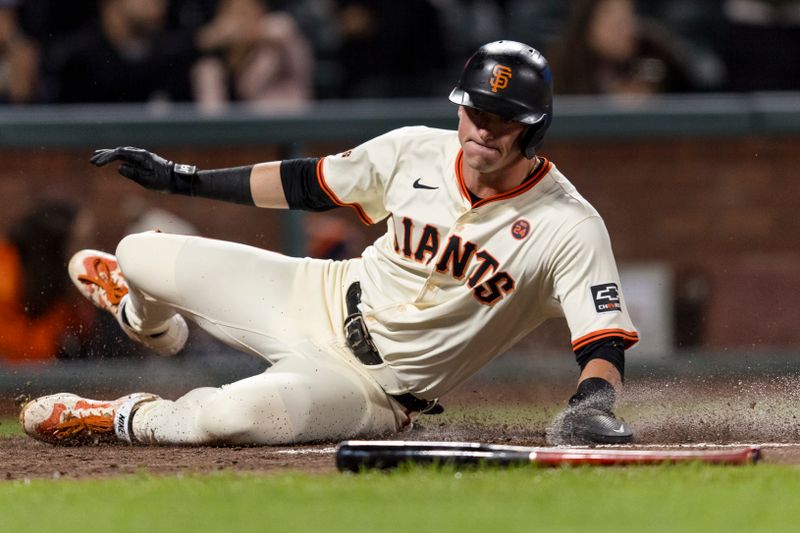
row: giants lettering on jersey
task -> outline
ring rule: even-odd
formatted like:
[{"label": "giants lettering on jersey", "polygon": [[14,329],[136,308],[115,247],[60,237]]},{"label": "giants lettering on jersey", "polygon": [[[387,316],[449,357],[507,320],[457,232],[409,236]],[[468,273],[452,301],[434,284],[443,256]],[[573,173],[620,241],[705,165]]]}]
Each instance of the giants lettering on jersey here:
[{"label": "giants lettering on jersey", "polygon": [[[452,234],[446,242],[441,243],[440,234],[436,227],[426,224],[421,231],[415,231],[413,220],[403,216],[402,227],[398,228],[402,234],[402,246],[398,241],[398,236],[396,231],[394,247],[395,252],[407,258],[427,265],[436,257],[435,268],[437,272],[450,275],[458,280],[463,280],[470,264],[477,262],[478,266],[473,273],[466,281],[466,285],[472,289],[473,296],[482,303],[491,306],[515,289],[515,279],[505,271],[499,271],[499,263],[487,250],[477,249],[477,245],[468,241],[464,243],[458,234]],[[415,234],[419,235],[416,239]]]}]

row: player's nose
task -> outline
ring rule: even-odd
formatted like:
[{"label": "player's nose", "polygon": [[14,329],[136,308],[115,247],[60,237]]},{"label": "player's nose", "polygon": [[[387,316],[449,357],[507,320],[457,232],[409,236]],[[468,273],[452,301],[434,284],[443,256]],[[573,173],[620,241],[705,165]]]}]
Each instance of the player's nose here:
[{"label": "player's nose", "polygon": [[491,140],[494,136],[492,130],[485,124],[476,124],[476,132],[478,136],[481,140]]}]

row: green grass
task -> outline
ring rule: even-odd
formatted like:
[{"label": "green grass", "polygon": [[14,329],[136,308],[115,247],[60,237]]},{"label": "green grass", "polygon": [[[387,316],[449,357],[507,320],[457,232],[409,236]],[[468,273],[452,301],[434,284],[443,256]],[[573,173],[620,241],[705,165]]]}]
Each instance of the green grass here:
[{"label": "green grass", "polygon": [[764,465],[731,468],[695,464],[657,467],[553,469],[524,468],[505,470],[455,472],[417,468],[390,474],[318,475],[287,474],[264,476],[226,474],[184,477],[154,477],[145,475],[104,480],[37,480],[0,483],[0,528],[4,531],[225,531],[401,531],[405,532],[492,531],[726,531],[796,531],[800,518],[800,507],[795,504],[800,490],[800,477],[795,467]]},{"label": "green grass", "polygon": [[19,425],[18,419],[15,417],[9,417],[7,418],[0,418],[0,438],[11,436],[23,435],[23,433]]}]

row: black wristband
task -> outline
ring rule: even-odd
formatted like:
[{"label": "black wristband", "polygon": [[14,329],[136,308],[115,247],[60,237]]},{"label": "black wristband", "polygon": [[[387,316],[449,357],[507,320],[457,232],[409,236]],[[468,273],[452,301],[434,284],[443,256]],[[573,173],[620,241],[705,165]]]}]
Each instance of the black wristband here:
[{"label": "black wristband", "polygon": [[250,184],[250,176],[253,166],[246,166],[196,172],[194,173],[179,171],[178,167],[186,167],[186,165],[175,165],[174,169],[176,186],[174,193],[232,202],[251,206],[255,205],[252,195]]},{"label": "black wristband", "polygon": [[184,164],[177,164],[170,162],[167,164],[170,165],[173,179],[171,180],[172,186],[169,191],[171,193],[192,196],[192,188],[197,175],[197,171],[196,166]]},{"label": "black wristband", "polygon": [[580,405],[599,409],[610,413],[613,409],[616,399],[616,392],[612,384],[603,378],[596,377],[592,377],[581,381],[575,394],[569,400],[569,406],[575,406]]},{"label": "black wristband", "polygon": [[582,371],[590,361],[596,359],[601,359],[610,362],[619,372],[624,382],[625,364],[625,351],[623,338],[617,337],[609,337],[597,341],[586,346],[575,352],[577,361]]}]

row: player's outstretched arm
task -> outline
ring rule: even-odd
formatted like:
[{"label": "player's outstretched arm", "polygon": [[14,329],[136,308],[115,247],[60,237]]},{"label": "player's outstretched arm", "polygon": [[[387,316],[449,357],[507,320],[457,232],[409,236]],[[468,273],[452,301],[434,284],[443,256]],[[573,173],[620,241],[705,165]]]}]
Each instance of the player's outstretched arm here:
[{"label": "player's outstretched arm", "polygon": [[284,208],[288,207],[281,183],[280,162],[264,163],[254,165],[214,170],[200,171],[193,165],[177,164],[144,149],[132,147],[119,147],[112,149],[97,149],[89,162],[97,166],[103,166],[115,161],[120,162],[119,173],[146,188],[164,193],[180,194],[220,200],[261,207]]}]

